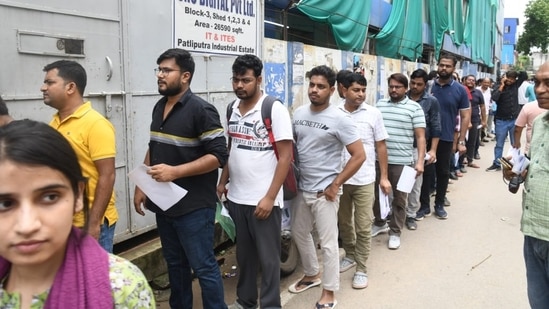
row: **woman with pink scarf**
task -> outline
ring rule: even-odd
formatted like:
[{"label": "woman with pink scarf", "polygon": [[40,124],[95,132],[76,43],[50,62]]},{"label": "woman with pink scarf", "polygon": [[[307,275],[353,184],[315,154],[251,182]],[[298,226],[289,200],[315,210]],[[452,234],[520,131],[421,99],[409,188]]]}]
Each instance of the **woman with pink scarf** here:
[{"label": "woman with pink scarf", "polygon": [[80,308],[84,309],[123,308],[155,308],[155,301],[151,290],[143,274],[136,266],[121,258],[107,253],[94,239],[86,234],[86,228],[78,229],[72,226],[73,213],[83,210],[87,216],[88,206],[86,198],[86,180],[83,176],[75,153],[63,136],[54,129],[45,124],[29,120],[12,121],[0,130],[0,308]]}]

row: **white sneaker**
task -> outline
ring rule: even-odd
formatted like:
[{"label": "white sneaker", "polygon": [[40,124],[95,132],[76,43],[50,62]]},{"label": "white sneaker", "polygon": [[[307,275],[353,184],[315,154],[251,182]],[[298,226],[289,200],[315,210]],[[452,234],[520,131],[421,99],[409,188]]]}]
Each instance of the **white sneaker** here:
[{"label": "white sneaker", "polygon": [[346,271],[355,266],[356,266],[356,262],[346,257],[342,259],[340,263],[340,273],[342,273]]},{"label": "white sneaker", "polygon": [[368,277],[366,273],[360,272],[356,272],[354,275],[352,283],[352,287],[355,289],[362,289],[367,287],[368,283]]},{"label": "white sneaker", "polygon": [[245,308],[236,301],[234,303],[229,305],[228,308],[229,309],[243,309]]},{"label": "white sneaker", "polygon": [[372,225],[371,236],[374,237],[382,233],[385,233],[389,231],[389,227],[387,223],[386,223],[382,226],[380,226]]},{"label": "white sneaker", "polygon": [[388,248],[394,250],[398,249],[400,246],[400,236],[396,235],[390,235],[388,243]]}]

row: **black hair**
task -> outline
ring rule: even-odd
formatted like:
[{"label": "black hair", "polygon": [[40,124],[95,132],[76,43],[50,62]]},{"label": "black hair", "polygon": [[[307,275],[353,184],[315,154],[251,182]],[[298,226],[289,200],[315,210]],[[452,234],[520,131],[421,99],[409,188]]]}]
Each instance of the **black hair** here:
[{"label": "black hair", "polygon": [[[44,123],[26,119],[22,120],[15,120],[0,128],[0,162],[5,161],[11,161],[20,164],[31,166],[44,166],[61,172],[70,182],[75,198],[79,191],[79,186],[82,182],[86,183],[87,181],[83,174],[75,152],[66,138],[53,128]],[[87,232],[89,216],[89,203],[85,189],[83,195],[83,209],[85,221],[83,232]]]},{"label": "black hair", "polygon": [[389,76],[391,77],[388,78],[388,82],[389,84],[390,80],[394,80],[399,83],[403,85],[406,88],[408,88],[408,80],[406,76],[404,74],[400,73],[395,73]]},{"label": "black hair", "polygon": [[430,80],[434,79],[438,76],[438,72],[435,70],[431,70],[433,71],[430,71],[428,75],[429,79]]},{"label": "black hair", "polygon": [[519,76],[518,72],[516,71],[511,70],[511,71],[506,72],[505,75],[508,78],[518,78]]},{"label": "black hair", "polygon": [[74,61],[64,60],[60,60],[49,64],[44,67],[43,70],[44,72],[48,72],[54,69],[58,69],[58,76],[62,78],[65,82],[74,82],[78,91],[81,96],[83,96],[87,83],[87,75],[85,70],[82,65]]},{"label": "black hair", "polygon": [[418,78],[422,78],[424,81],[426,85],[429,79],[429,75],[425,70],[421,69],[416,69],[418,70],[413,71],[410,77],[412,79]]},{"label": "black hair", "polygon": [[350,74],[347,74],[345,77],[343,81],[343,85],[345,88],[349,88],[353,83],[356,83],[363,86],[367,86],[367,81],[365,77],[362,74],[350,72]]},{"label": "black hair", "polygon": [[336,78],[337,83],[342,85],[343,87],[347,88],[351,85],[347,83],[347,76],[351,74],[353,72],[346,70],[341,70],[337,73]]},{"label": "black hair", "polygon": [[476,76],[472,74],[469,74],[464,77],[464,81],[466,81],[469,77],[473,77],[475,81],[476,84]]},{"label": "black hair", "polygon": [[321,66],[314,67],[309,73],[309,79],[313,76],[322,76],[326,78],[331,88],[335,85],[336,79],[336,74],[332,69],[325,65],[321,65]]},{"label": "black hair", "polygon": [[159,65],[162,62],[167,59],[174,59],[176,63],[179,67],[182,72],[190,72],[189,85],[194,75],[195,67],[195,63],[193,58],[191,54],[187,51],[183,49],[177,48],[173,48],[167,50],[161,54],[158,58],[156,63]]},{"label": "black hair", "polygon": [[238,75],[242,75],[246,74],[246,71],[250,69],[253,71],[255,77],[260,77],[263,67],[262,61],[256,56],[251,54],[245,54],[237,57],[234,62],[232,66],[232,73]]},{"label": "black hair", "polygon": [[456,57],[452,55],[447,53],[442,53],[439,58],[439,62],[438,62],[440,65],[440,60],[443,59],[448,59],[452,61],[454,67],[455,67],[457,63],[457,59]]},{"label": "black hair", "polygon": [[9,111],[8,110],[7,105],[0,95],[0,116],[5,116],[9,115]]}]

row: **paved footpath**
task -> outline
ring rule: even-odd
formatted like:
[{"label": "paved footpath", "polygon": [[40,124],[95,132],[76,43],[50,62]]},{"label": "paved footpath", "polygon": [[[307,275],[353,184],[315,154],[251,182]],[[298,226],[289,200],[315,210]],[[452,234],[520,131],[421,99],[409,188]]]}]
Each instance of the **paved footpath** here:
[{"label": "paved footpath", "polygon": [[[521,194],[509,194],[500,172],[485,172],[492,162],[494,141],[480,148],[482,159],[475,162],[481,165],[480,169],[469,168],[465,176],[449,185],[448,197],[452,204],[447,208],[448,220],[438,220],[432,215],[419,222],[417,231],[403,230],[400,249],[393,251],[387,249],[388,234],[382,234],[373,238],[371,255],[368,262],[369,286],[362,290],[351,289],[353,269],[341,275],[341,287],[336,296],[338,300],[337,308],[381,308],[499,308],[528,308],[526,289],[525,270],[522,254],[523,235],[520,231]],[[292,275],[282,280],[281,287],[283,308],[290,309],[313,308],[320,294],[320,288],[314,288],[297,295],[287,293],[287,287],[301,276],[300,268]],[[227,304],[234,302],[236,278],[224,279]],[[227,271],[234,262],[234,247],[227,251],[222,271]],[[200,289],[195,281],[195,308],[201,308]],[[160,302],[159,308],[168,308],[167,302]]]}]

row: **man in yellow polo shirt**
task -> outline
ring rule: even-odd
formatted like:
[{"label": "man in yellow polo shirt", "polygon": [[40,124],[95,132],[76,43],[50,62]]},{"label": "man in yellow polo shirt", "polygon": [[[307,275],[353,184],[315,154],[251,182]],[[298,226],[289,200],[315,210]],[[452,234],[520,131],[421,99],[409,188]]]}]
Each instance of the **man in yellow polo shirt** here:
[{"label": "man in yellow polo shirt", "polygon": [[[115,179],[115,135],[114,128],[108,120],[92,108],[90,101],[83,102],[83,94],[86,86],[87,78],[85,70],[81,65],[74,61],[61,60],[46,65],[43,70],[46,74],[41,90],[43,94],[44,103],[58,110],[49,124],[64,135],[72,146],[76,153],[84,175],[88,180],[87,193],[90,205],[88,233],[99,241],[102,247],[112,253],[115,224],[118,218],[118,214],[116,209],[113,190]],[[75,214],[73,224],[78,227],[85,227],[85,219],[83,211]]]}]

